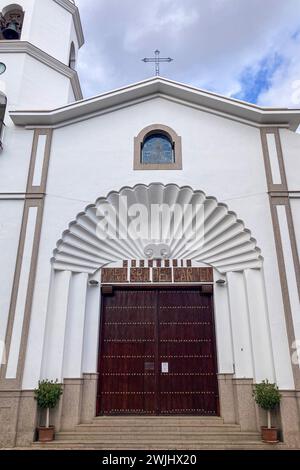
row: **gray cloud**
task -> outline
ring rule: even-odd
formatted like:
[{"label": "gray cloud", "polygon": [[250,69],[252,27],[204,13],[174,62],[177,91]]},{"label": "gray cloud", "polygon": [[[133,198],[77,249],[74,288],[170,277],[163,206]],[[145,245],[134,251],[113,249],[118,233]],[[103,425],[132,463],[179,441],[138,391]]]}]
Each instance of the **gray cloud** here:
[{"label": "gray cloud", "polygon": [[[230,95],[241,92],[243,86],[242,75],[245,70],[258,71],[261,63],[266,57],[276,54],[284,58],[285,70],[289,70],[291,74],[290,81],[300,79],[300,60],[292,65],[294,60],[295,44],[300,45],[295,32],[300,29],[300,0],[140,0],[76,0],[80,10],[86,38],[86,43],[79,55],[79,72],[85,96],[95,95],[104,91],[139,81],[154,75],[154,65],[141,63],[141,57],[152,55],[155,49],[159,48],[164,56],[172,56],[175,60],[172,64],[162,64],[161,75],[182,82]],[[269,89],[269,94],[264,93],[261,99],[269,104],[277,98]],[[278,87],[280,68],[270,79],[271,86]],[[293,93],[287,86],[286,93]]]}]

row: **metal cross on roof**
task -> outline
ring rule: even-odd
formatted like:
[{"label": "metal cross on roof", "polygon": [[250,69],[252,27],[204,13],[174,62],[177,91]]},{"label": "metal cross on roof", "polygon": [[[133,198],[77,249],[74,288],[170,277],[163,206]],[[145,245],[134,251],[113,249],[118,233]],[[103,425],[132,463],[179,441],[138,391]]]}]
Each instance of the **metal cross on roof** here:
[{"label": "metal cross on roof", "polygon": [[160,74],[160,63],[163,62],[171,62],[175,59],[169,58],[171,57],[165,58],[161,58],[160,55],[160,51],[158,50],[154,51],[155,57],[151,58],[145,58],[141,60],[146,63],[150,62],[154,62],[155,64],[155,70],[156,76],[159,76]]}]

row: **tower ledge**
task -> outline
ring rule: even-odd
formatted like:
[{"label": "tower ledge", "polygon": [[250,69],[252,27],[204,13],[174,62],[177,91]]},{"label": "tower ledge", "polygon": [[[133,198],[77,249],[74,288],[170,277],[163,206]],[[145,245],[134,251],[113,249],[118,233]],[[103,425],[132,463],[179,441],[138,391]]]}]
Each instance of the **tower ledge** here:
[{"label": "tower ledge", "polygon": [[70,79],[72,87],[76,101],[78,100],[82,100],[83,96],[77,72],[66,65],[52,56],[42,50],[29,42],[17,40],[15,41],[10,40],[6,41],[1,40],[0,43],[0,54],[11,53],[20,53],[27,54],[42,63]]}]

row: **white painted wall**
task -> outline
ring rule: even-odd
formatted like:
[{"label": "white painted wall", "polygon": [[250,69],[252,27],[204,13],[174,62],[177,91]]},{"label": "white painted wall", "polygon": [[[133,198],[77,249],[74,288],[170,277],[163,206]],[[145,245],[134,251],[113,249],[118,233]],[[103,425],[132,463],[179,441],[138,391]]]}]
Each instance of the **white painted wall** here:
[{"label": "white painted wall", "polygon": [[80,377],[82,373],[83,350],[84,332],[85,319],[88,282],[88,275],[85,273],[72,274],[70,285],[68,308],[66,330],[64,346],[63,369],[62,377],[69,378]]},{"label": "white painted wall", "polygon": [[5,337],[8,317],[15,270],[17,257],[17,253],[23,212],[24,202],[19,200],[14,201],[0,200],[0,275],[0,341],[4,341]]},{"label": "white painted wall", "polygon": [[[272,224],[270,213],[262,151],[260,133],[258,129],[162,99],[162,97],[59,129],[54,132],[39,259],[23,387],[30,388],[36,384],[41,369],[40,360],[43,349],[43,335],[37,333],[43,331],[46,323],[48,291],[51,272],[49,261],[57,242],[68,225],[86,206],[112,190],[118,190],[125,185],[157,181],[191,186],[196,189],[200,189],[226,203],[245,223],[255,237],[264,257],[264,268],[266,289],[265,332],[270,327],[271,337],[267,339],[274,349],[275,377],[281,388],[294,388],[290,361]],[[182,137],[183,151],[183,171],[133,171],[133,140],[143,127],[154,123],[160,123],[172,127]],[[235,300],[233,292],[229,301],[235,305],[236,335],[240,333],[238,302],[244,302],[244,318],[248,325],[245,335],[247,359],[238,359],[239,364],[238,377],[254,376],[255,358],[251,349],[251,329],[247,298],[248,292],[242,272],[239,278],[243,297]],[[94,352],[89,352],[84,345],[83,357],[84,371],[90,372],[93,367],[97,345],[97,333],[88,347]],[[224,358],[219,359],[220,371],[232,371],[230,349]],[[271,361],[263,362],[257,377],[261,378],[269,368],[269,378],[274,372]],[[230,343],[228,335],[223,345],[220,334],[221,322],[217,321],[219,349],[225,349]],[[92,320],[97,328],[99,318],[97,313]],[[54,369],[53,375],[62,369],[63,362]],[[235,345],[235,356],[241,356],[241,352]],[[91,324],[86,322],[86,330],[91,331]],[[216,308],[220,303],[220,297],[216,302]],[[65,341],[61,331],[60,338]]]},{"label": "white painted wall", "polygon": [[24,68],[24,75],[22,83],[22,89],[18,101],[18,109],[52,109],[69,103],[69,95],[70,79],[31,57],[27,55]]},{"label": "white painted wall", "polygon": [[[174,182],[182,185],[187,184],[203,189],[207,194],[212,194],[220,200],[258,194],[266,192],[266,186],[259,130],[254,128],[158,98],[138,105],[133,106],[70,126],[56,130],[54,134],[55,157],[51,161],[48,193],[55,191],[64,196],[94,202],[101,188],[101,195],[105,194],[113,188],[119,188],[125,185],[133,185],[139,182],[149,183],[153,181]],[[167,124],[182,136],[183,152],[183,171],[156,172],[142,171],[133,171],[133,149],[134,137],[146,126],[155,123]],[[64,176],[72,166],[74,172],[67,182]],[[99,178],[105,171],[105,177],[99,188]],[[83,185],[82,180],[89,181],[89,185]],[[235,185],[230,184],[234,179]]]},{"label": "white painted wall", "polygon": [[1,59],[7,66],[6,72],[0,78],[0,90],[6,94],[8,101],[8,109],[12,110],[21,109],[50,109],[62,106],[74,100],[74,94],[70,93],[71,84],[70,79],[34,58],[24,53],[8,53],[0,51]]},{"label": "white painted wall", "polygon": [[24,319],[27,297],[28,285],[30,274],[32,257],[34,246],[34,241],[38,208],[36,207],[30,207],[28,211],[28,216],[25,233],[24,244],[24,249],[21,263],[19,283],[18,291],[16,301],[15,313],[9,354],[6,375],[6,379],[15,379],[17,375],[17,371]]},{"label": "white painted wall", "polygon": [[11,125],[7,125],[4,130],[3,143],[4,150],[0,152],[0,193],[24,193],[26,189],[29,168],[33,137],[33,131],[24,131],[24,129],[13,127]]}]

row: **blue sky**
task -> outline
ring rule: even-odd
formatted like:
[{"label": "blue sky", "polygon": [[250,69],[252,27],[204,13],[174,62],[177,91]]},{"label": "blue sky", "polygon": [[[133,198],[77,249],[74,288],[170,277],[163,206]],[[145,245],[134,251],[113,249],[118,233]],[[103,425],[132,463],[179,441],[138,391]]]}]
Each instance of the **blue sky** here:
[{"label": "blue sky", "polygon": [[271,54],[261,60],[257,67],[246,67],[244,71],[241,74],[239,78],[241,89],[238,93],[234,94],[233,97],[242,100],[253,103],[257,103],[261,95],[266,92],[271,88],[273,79],[275,74],[280,68],[284,66],[284,58],[276,53],[273,55]]},{"label": "blue sky", "polygon": [[78,69],[85,97],[91,96],[154,76],[154,66],[141,61],[142,57],[152,55],[155,49],[160,49],[163,56],[172,56],[175,60],[170,64],[163,64],[161,71],[161,75],[171,79],[265,106],[300,107],[300,0],[150,0],[76,0],[80,11],[87,43],[79,53]]}]

